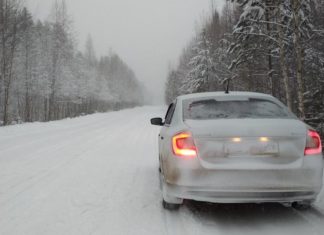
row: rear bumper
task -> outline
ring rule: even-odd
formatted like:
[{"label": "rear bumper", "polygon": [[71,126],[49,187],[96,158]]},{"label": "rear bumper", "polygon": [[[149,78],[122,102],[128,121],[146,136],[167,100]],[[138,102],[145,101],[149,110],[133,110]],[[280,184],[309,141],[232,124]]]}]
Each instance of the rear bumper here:
[{"label": "rear bumper", "polygon": [[318,191],[311,191],[314,189],[303,189],[297,190],[298,189],[287,190],[289,189],[281,190],[269,190],[252,189],[248,191],[242,189],[242,190],[231,191],[229,190],[219,190],[214,188],[196,187],[188,187],[166,184],[164,184],[165,189],[169,197],[179,198],[184,199],[189,199],[199,201],[211,202],[216,203],[253,203],[276,202],[287,202],[310,201],[314,201],[318,195]]},{"label": "rear bumper", "polygon": [[314,201],[321,190],[323,178],[323,157],[308,157],[304,162],[302,167],[295,169],[251,169],[217,170],[205,169],[200,166],[188,165],[180,168],[178,163],[167,170],[163,178],[164,191],[169,197],[174,198],[189,199],[201,201],[224,203],[275,202]]}]

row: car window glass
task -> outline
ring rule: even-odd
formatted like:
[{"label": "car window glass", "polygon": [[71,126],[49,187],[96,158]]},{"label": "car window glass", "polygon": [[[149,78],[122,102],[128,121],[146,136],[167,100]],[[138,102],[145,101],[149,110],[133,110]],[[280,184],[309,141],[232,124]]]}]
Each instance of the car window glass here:
[{"label": "car window glass", "polygon": [[219,101],[215,99],[206,99],[204,100],[190,100],[184,101],[184,119],[202,120],[215,119],[231,119],[254,118],[293,118],[288,111],[284,108],[271,101],[267,100],[259,99],[237,100]]}]

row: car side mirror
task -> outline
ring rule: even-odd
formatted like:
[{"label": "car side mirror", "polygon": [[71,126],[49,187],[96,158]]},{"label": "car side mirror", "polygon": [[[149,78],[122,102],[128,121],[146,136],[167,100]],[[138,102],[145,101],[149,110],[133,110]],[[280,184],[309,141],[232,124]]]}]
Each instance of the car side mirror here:
[{"label": "car side mirror", "polygon": [[151,121],[152,126],[153,125],[162,126],[164,125],[163,120],[162,118],[152,118]]}]

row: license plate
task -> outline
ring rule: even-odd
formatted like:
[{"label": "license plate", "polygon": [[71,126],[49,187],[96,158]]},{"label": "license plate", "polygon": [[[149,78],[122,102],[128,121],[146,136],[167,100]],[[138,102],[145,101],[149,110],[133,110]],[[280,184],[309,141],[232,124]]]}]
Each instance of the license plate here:
[{"label": "license plate", "polygon": [[278,143],[274,142],[260,143],[244,141],[243,142],[237,143],[227,143],[225,147],[225,151],[226,155],[233,156],[237,156],[242,155],[240,156],[253,155],[274,155],[278,154],[279,150]]}]

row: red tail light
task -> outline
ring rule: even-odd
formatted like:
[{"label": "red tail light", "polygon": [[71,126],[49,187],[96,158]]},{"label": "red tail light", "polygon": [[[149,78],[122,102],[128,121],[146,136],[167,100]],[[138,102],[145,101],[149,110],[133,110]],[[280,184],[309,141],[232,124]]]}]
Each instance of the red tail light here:
[{"label": "red tail light", "polygon": [[322,147],[321,140],[319,134],[315,131],[309,130],[308,133],[306,145],[305,151],[305,155],[313,155],[320,154],[322,151]]},{"label": "red tail light", "polygon": [[197,156],[197,151],[192,135],[189,133],[182,133],[175,135],[172,139],[172,143],[173,151],[176,156],[182,157],[186,157],[193,158]]}]

